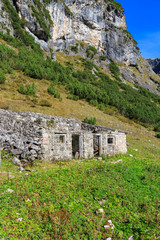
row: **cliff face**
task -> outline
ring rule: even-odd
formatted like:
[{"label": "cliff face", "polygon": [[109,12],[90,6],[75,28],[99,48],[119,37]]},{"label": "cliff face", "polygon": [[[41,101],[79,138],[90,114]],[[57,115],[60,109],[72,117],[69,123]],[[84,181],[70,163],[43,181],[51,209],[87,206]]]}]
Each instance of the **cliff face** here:
[{"label": "cliff face", "polygon": [[156,58],[158,59],[147,59],[148,62],[151,66],[154,72],[160,76],[160,58]]},{"label": "cliff face", "polygon": [[52,2],[48,5],[48,9],[53,20],[54,25],[53,30],[52,37],[54,44],[55,50],[64,50],[67,46],[75,43],[75,40],[86,42],[93,46],[97,48],[100,53],[106,55],[109,59],[114,58],[126,64],[131,65],[136,65],[139,58],[140,54],[136,45],[131,36],[126,31],[126,23],[124,13],[113,6],[105,3],[101,1],[92,1],[76,0],[78,1],[71,0],[67,0],[66,3],[73,15],[66,15],[66,13],[63,4],[60,2],[56,3]]},{"label": "cliff face", "polygon": [[13,35],[14,31],[13,29],[11,20],[9,19],[9,15],[5,9],[4,10],[4,6],[1,0],[0,1],[0,30],[6,33],[7,33],[9,29],[10,34]]},{"label": "cliff face", "polygon": [[[11,34],[23,41],[26,34],[27,44],[30,40],[26,32],[33,36],[35,42],[39,44],[43,50],[54,58],[54,53],[57,51],[61,51],[73,55],[72,47],[77,48],[77,53],[84,57],[88,57],[87,52],[88,46],[92,46],[98,55],[96,55],[92,60],[93,62],[108,71],[108,64],[110,61],[114,61],[118,63],[120,68],[120,77],[123,82],[129,82],[133,84],[137,84],[159,95],[160,83],[160,79],[153,71],[149,63],[142,58],[136,42],[127,30],[124,11],[121,5],[113,0],[0,0],[0,31]],[[104,57],[105,61],[99,61],[100,54]]]},{"label": "cliff face", "polygon": [[[128,33],[123,9],[120,5],[116,5],[114,1],[106,0],[105,1],[101,0],[96,1],[94,0],[41,0],[9,0],[19,14],[20,18],[24,20],[26,24],[26,30],[30,32],[35,37],[35,41],[39,43],[43,49],[47,50],[51,48],[55,51],[64,51],[68,46],[75,45],[77,41],[85,42],[95,47],[100,54],[106,55],[108,59],[116,59],[125,64],[134,66],[137,65],[140,57],[140,53],[135,41],[129,33]],[[0,0],[0,28],[4,30],[9,29],[12,35],[14,33],[11,20],[9,20],[8,13],[4,10],[2,0]]]}]

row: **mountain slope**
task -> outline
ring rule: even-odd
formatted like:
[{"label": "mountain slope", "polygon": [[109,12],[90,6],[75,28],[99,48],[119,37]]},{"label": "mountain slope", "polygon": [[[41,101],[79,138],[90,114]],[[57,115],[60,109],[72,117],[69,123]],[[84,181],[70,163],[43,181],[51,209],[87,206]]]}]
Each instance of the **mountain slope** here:
[{"label": "mountain slope", "polygon": [[[4,42],[0,44],[0,56],[1,60],[0,67],[2,68],[0,75],[1,80],[5,79],[5,72],[7,80],[0,87],[0,93],[3,102],[12,97],[13,100],[18,100],[22,94],[31,99],[38,112],[38,105],[44,105],[50,107],[50,104],[42,104],[41,100],[52,100],[53,103],[55,98],[56,98],[63,102],[64,100],[57,89],[60,86],[64,86],[62,91],[66,91],[68,99],[78,100],[79,99],[84,100],[104,111],[108,106],[115,107],[123,115],[131,119],[147,125],[151,125],[157,128],[157,125],[159,125],[160,113],[159,105],[160,101],[160,97],[152,93],[137,85],[128,85],[123,83],[119,75],[120,70],[116,64],[112,62],[109,65],[110,74],[108,75],[99,67],[92,62],[81,57],[73,56],[67,56],[61,53],[57,53],[57,58],[61,63],[63,60],[63,65],[57,62],[52,61],[49,57],[44,58],[42,53],[36,52],[23,46],[16,48],[12,48],[20,42],[13,38],[12,38],[7,35],[0,35],[9,42],[2,41]],[[45,96],[46,99],[42,98]]]},{"label": "mountain slope", "polygon": [[[35,0],[30,2],[26,1],[16,1],[2,0],[0,5],[2,9],[0,21],[4,32],[8,34],[0,33],[0,76],[2,101],[3,103],[5,94],[12,96],[15,94],[14,100],[16,100],[22,95],[26,95],[31,98],[37,110],[39,105],[47,105],[40,103],[41,99],[39,86],[44,86],[43,83],[47,81],[48,86],[45,90],[44,96],[49,99],[57,98],[63,102],[62,96],[57,89],[57,86],[64,85],[67,93],[67,98],[75,100],[81,99],[86,101],[104,111],[109,106],[116,108],[123,115],[142,124],[150,125],[159,132],[160,112],[159,105],[160,101],[159,94],[159,77],[152,70],[149,64],[141,57],[135,42],[130,34],[126,30],[126,24],[122,6],[114,1],[100,2],[90,1],[90,6],[87,1],[83,2],[69,2],[65,4],[64,2],[43,1]],[[51,14],[50,11],[57,7],[59,12],[59,6],[63,6],[66,17],[73,21],[78,17],[77,23],[79,24],[78,32],[82,29],[86,35],[90,30],[90,36],[84,35],[82,41],[78,41],[75,37],[77,36],[74,32],[74,45],[65,45],[62,52],[55,52],[54,45],[59,46],[57,40],[52,37],[52,30],[54,30],[56,21],[53,21],[53,15],[57,20],[57,15]],[[88,30],[84,31],[84,27],[81,22],[84,17],[83,11],[90,11],[86,15],[91,18],[91,14],[90,9],[94,10],[96,18],[94,21],[88,20],[87,24]],[[110,35],[114,35],[113,39],[107,43],[97,36],[95,31],[105,34],[105,38]],[[94,43],[89,44],[93,35],[100,41],[104,49],[100,48]],[[75,12],[79,8],[77,13],[73,14],[68,6],[73,6],[76,4]],[[124,47],[128,52],[128,46],[132,54],[132,59],[130,53],[126,53],[129,58],[124,59],[125,54]],[[96,22],[100,24],[98,29],[92,26],[90,22]],[[58,19],[64,24],[69,24],[59,15]],[[19,73],[26,80],[22,82],[19,77]],[[108,26],[108,30],[104,32],[104,24]],[[61,33],[60,27],[61,23],[57,30],[57,34]],[[75,31],[75,24],[72,24],[72,30]],[[119,55],[113,57],[111,52]],[[42,51],[43,47],[46,46],[46,51]],[[67,40],[63,37],[61,43]],[[58,61],[51,61],[54,57]],[[10,35],[7,27],[10,26]],[[85,26],[87,21],[82,21]],[[47,51],[48,46],[52,41],[52,43]],[[123,36],[119,37],[119,31]],[[36,37],[32,28],[35,29]],[[14,90],[15,82],[17,88]],[[113,45],[119,48],[114,49]],[[103,55],[99,52],[103,50]],[[126,34],[129,38],[125,38]],[[133,51],[137,48],[137,52]],[[135,64],[131,60],[136,61]],[[6,25],[4,19],[6,19]]]},{"label": "mountain slope", "polygon": [[148,62],[151,66],[154,72],[160,76],[160,58],[156,58],[158,59],[147,59]]},{"label": "mountain slope", "polygon": [[[27,45],[34,49],[36,48],[34,42],[38,43],[45,52],[48,55],[55,59],[55,51],[62,51],[69,55],[75,54],[75,52],[86,58],[90,57],[94,61],[106,69],[106,65],[111,61],[117,62],[120,66],[121,69],[120,74],[123,81],[134,83],[146,88],[154,93],[159,94],[160,79],[153,71],[147,61],[141,58],[141,55],[136,42],[127,30],[124,11],[121,5],[113,0],[86,1],[74,0],[67,1],[57,0],[58,1],[50,0],[0,0],[0,28],[4,33],[8,33],[15,36]],[[95,51],[91,51],[87,49],[91,46],[97,50]],[[100,57],[105,61],[101,63],[96,59]],[[129,65],[131,69],[127,70]]]}]

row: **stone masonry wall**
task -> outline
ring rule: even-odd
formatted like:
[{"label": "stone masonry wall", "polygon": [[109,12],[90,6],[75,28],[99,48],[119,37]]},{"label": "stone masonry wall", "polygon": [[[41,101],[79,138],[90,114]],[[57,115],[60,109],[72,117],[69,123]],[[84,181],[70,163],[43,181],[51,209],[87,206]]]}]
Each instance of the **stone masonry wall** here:
[{"label": "stone masonry wall", "polygon": [[119,154],[120,153],[124,154],[127,153],[126,137],[126,134],[123,133],[119,133],[116,137],[117,138],[116,141],[116,147],[115,154]]},{"label": "stone masonry wall", "polygon": [[7,151],[12,152],[13,154],[21,159],[25,159],[26,157],[29,159],[33,160],[36,158],[40,158],[42,157],[41,152],[41,145],[42,127],[36,121],[36,120],[35,116],[28,113],[28,115],[24,114],[18,114],[15,112],[8,111],[0,109],[0,145],[2,145],[3,149]]},{"label": "stone masonry wall", "polygon": [[66,118],[60,117],[53,117],[50,121],[46,122],[46,124],[44,127],[42,145],[43,143],[43,149],[44,155],[43,153],[43,158],[49,160],[67,160],[72,159],[72,134],[74,133],[80,134],[81,132],[81,123],[79,120]]},{"label": "stone masonry wall", "polygon": [[83,154],[84,158],[89,158],[93,157],[93,135],[94,134],[85,132],[83,141],[84,145]]},{"label": "stone masonry wall", "polygon": [[[115,155],[120,153],[125,154],[127,152],[126,141],[126,135],[125,133],[121,133],[117,132],[118,133],[107,133],[109,134],[103,133],[102,147],[102,151],[106,156],[108,155],[110,156]],[[108,143],[108,139],[113,139],[113,143]]]},{"label": "stone masonry wall", "polygon": [[[13,155],[23,159],[33,160],[37,158],[40,159],[53,160],[63,159],[61,160],[72,159],[72,133],[81,133],[81,123],[79,120],[60,117],[53,117],[46,115],[35,113],[26,113],[14,112],[0,109],[0,144],[3,148],[5,150],[13,153]],[[61,139],[57,139],[61,136],[64,136],[64,143]]]},{"label": "stone masonry wall", "polygon": [[53,160],[69,160],[75,157],[79,157],[90,158],[94,156],[93,135],[99,135],[99,154],[112,155],[120,153],[126,153],[127,150],[126,145],[126,135],[124,132],[100,126],[87,124],[75,119],[60,117],[54,117],[37,113],[19,112],[14,112],[0,109],[0,145],[3,149],[13,153],[13,155],[23,160],[25,159],[33,161],[35,159],[42,159],[50,161]]}]

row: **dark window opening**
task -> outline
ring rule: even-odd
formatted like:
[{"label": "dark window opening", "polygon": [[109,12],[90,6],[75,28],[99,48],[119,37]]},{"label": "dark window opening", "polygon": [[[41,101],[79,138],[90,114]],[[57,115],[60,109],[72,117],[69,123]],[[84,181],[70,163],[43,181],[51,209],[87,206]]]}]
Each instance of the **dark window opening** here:
[{"label": "dark window opening", "polygon": [[65,143],[65,135],[57,134],[55,134],[55,139],[57,143]]},{"label": "dark window opening", "polygon": [[80,136],[78,135],[72,135],[72,154],[73,158],[79,158],[80,154],[80,146],[79,148],[80,140],[79,142]]},{"label": "dark window opening", "polygon": [[108,138],[108,144],[113,144],[113,138]]},{"label": "dark window opening", "polygon": [[63,143],[65,142],[65,139],[63,135],[60,135],[60,142]]}]

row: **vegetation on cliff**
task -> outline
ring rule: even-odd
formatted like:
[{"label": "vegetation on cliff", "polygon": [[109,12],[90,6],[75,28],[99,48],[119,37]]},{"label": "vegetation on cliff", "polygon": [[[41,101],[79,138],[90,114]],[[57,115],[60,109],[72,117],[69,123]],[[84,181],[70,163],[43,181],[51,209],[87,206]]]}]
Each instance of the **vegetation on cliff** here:
[{"label": "vegetation on cliff", "polygon": [[113,6],[116,8],[118,8],[116,9],[123,12],[124,10],[121,4],[118,2],[114,0],[104,0],[104,2]]},{"label": "vegetation on cliff", "polygon": [[[20,19],[16,10],[11,4],[9,0],[2,0],[5,9],[9,15],[10,19],[11,19],[14,30],[15,31],[15,35],[17,39],[14,40],[11,40],[11,42],[14,41],[14,43],[16,42],[17,47],[18,45],[23,46],[21,45],[29,46],[37,52],[41,53],[41,50],[39,45],[34,42],[34,37],[32,37],[29,33],[24,30],[25,25],[25,21],[24,21],[21,19]],[[9,39],[10,37],[11,36],[6,37]],[[16,40],[19,39],[20,41]],[[12,39],[12,36],[11,38]]]}]

